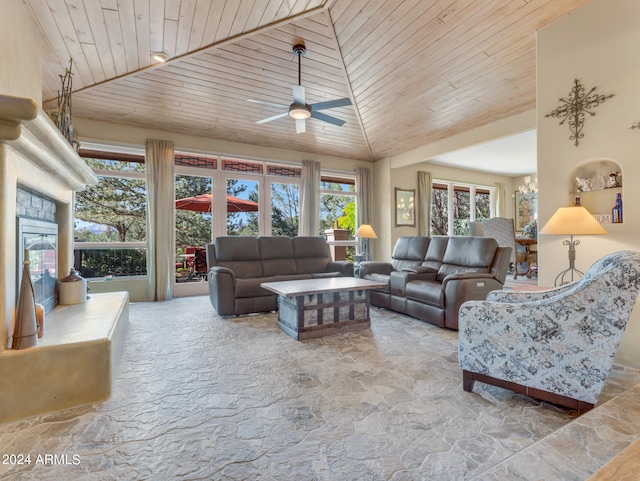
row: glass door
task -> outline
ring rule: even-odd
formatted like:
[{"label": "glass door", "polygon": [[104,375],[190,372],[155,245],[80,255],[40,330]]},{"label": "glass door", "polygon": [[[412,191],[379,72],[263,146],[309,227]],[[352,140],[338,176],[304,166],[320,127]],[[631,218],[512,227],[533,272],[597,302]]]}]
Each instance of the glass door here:
[{"label": "glass door", "polygon": [[262,234],[261,229],[261,199],[260,199],[262,179],[257,179],[233,177],[228,177],[226,181],[226,235],[231,236],[257,236]]},{"label": "glass door", "polygon": [[176,174],[175,193],[176,197],[175,204],[175,245],[176,249],[175,270],[176,283],[200,282],[206,280],[207,272],[205,245],[211,242],[212,222],[212,177],[203,176]]}]

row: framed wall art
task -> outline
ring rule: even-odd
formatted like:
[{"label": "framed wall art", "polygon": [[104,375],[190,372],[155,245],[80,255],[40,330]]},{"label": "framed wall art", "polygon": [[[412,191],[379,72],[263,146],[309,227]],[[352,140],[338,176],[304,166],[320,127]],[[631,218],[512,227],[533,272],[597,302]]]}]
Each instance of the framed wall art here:
[{"label": "framed wall art", "polygon": [[396,214],[395,219],[395,227],[406,226],[415,227],[416,223],[415,218],[415,189],[403,189],[396,187],[395,190],[395,210]]}]

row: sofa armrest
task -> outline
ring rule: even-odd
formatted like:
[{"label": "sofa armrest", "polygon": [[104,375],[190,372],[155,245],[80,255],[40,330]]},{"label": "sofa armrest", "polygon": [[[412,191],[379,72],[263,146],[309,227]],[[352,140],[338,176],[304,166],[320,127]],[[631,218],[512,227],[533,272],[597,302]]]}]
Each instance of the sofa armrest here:
[{"label": "sofa armrest", "polygon": [[444,293],[445,317],[444,326],[451,329],[458,329],[458,314],[460,306],[464,303],[471,300],[485,300],[490,291],[502,289],[503,285],[489,273],[458,273],[447,276],[444,280],[442,286]]},{"label": "sofa armrest", "polygon": [[460,280],[488,279],[494,279],[493,275],[490,273],[466,272],[462,272],[458,273],[452,274],[446,276],[442,281],[443,288],[444,290],[449,282]]},{"label": "sofa armrest", "polygon": [[235,276],[232,270],[225,267],[215,266],[209,270],[208,277],[209,294],[212,305],[218,314],[222,316],[231,315],[235,314]]},{"label": "sofa armrest", "polygon": [[326,272],[339,272],[348,277],[353,277],[354,269],[353,263],[346,261],[330,261],[327,266]]},{"label": "sofa armrest", "polygon": [[388,262],[374,261],[365,261],[360,264],[360,277],[363,278],[367,275],[373,274],[377,274],[390,275],[393,270],[392,264]]}]

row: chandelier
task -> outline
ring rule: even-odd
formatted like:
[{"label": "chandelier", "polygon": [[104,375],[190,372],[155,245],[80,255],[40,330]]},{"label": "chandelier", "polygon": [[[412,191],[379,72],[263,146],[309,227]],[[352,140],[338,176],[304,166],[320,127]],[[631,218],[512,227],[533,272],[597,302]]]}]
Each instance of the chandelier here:
[{"label": "chandelier", "polygon": [[519,190],[522,195],[526,195],[531,194],[536,195],[538,190],[537,181],[537,176],[531,183],[531,176],[525,176],[524,179],[525,185],[519,186]]}]

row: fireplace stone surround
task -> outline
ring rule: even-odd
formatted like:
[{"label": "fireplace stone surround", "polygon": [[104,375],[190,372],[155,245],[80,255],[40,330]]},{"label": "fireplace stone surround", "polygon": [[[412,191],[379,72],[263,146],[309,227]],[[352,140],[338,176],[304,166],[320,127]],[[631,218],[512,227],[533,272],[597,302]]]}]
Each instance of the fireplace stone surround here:
[{"label": "fireplace stone surround", "polygon": [[[128,293],[123,293],[106,303],[98,296],[76,310],[60,305],[45,317],[45,334],[38,346],[18,351],[10,350],[18,290],[17,277],[17,217],[25,214],[17,200],[19,192],[27,191],[51,200],[55,205],[55,220],[58,226],[58,255],[56,278],[62,279],[73,265],[73,193],[97,182],[97,177],[71,146],[36,102],[30,99],[0,95],[0,273],[0,404],[0,422],[21,418],[82,403],[92,402],[109,396],[111,382],[128,323]],[[98,361],[111,367],[102,373],[90,372],[93,366],[87,366],[78,348],[94,342],[107,346],[102,350],[107,358]],[[76,387],[94,378],[102,378],[106,386],[102,385],[82,396],[78,396]],[[69,316],[73,316],[73,347],[60,333],[69,331]],[[58,364],[46,361],[46,352],[63,361]],[[87,338],[78,337],[78,332],[87,332]]]}]

